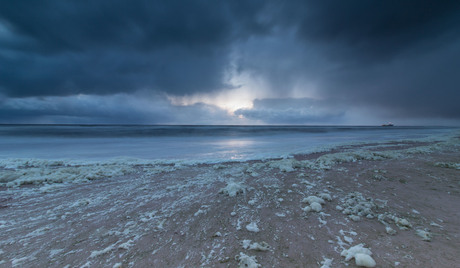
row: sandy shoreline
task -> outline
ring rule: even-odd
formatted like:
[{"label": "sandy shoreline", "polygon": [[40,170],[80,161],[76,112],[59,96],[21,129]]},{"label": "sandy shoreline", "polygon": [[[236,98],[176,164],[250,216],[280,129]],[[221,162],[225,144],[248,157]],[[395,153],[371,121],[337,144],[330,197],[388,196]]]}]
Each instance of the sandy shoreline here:
[{"label": "sandy shoreline", "polygon": [[[342,251],[359,244],[371,251],[377,267],[453,267],[457,265],[460,233],[460,158],[458,137],[445,142],[401,142],[389,144],[368,144],[343,147],[333,151],[309,155],[300,155],[287,159],[206,165],[158,166],[133,165],[119,172],[112,169],[111,178],[102,179],[109,173],[101,173],[86,183],[54,183],[6,187],[5,175],[1,178],[5,184],[0,189],[0,267],[7,267],[237,267],[246,263],[263,267],[326,267],[355,267],[355,258],[348,260],[341,255]],[[323,197],[320,211],[307,211],[316,207],[307,200],[309,196]],[[3,168],[2,173],[14,176],[12,168]],[[61,166],[53,166],[53,172],[60,172]]]}]

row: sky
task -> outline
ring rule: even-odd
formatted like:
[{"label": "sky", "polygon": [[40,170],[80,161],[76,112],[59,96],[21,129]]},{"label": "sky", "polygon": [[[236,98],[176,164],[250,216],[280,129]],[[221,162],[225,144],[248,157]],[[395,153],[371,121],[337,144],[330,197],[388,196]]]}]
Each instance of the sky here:
[{"label": "sky", "polygon": [[390,121],[399,125],[460,125],[460,1],[392,0],[332,0],[310,1],[170,0],[166,1],[146,0],[73,0],[22,0],[18,1],[0,1],[0,123],[74,124],[290,124],[313,125],[379,125]]}]

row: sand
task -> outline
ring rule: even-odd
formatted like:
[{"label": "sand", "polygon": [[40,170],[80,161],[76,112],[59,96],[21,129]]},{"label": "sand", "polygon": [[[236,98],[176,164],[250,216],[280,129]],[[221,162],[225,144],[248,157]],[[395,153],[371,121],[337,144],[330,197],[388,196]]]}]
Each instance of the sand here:
[{"label": "sand", "polygon": [[[125,172],[105,178],[67,183],[40,183],[0,188],[0,267],[248,267],[350,267],[356,267],[356,260],[368,261],[367,256],[345,258],[340,253],[360,244],[371,252],[377,267],[457,267],[460,244],[460,152],[458,137],[445,142],[400,142],[392,144],[359,145],[337,148],[332,151],[309,155],[298,155],[290,159],[195,165],[163,168],[140,165],[132,165]],[[12,169],[3,168],[2,172],[11,173]]]}]

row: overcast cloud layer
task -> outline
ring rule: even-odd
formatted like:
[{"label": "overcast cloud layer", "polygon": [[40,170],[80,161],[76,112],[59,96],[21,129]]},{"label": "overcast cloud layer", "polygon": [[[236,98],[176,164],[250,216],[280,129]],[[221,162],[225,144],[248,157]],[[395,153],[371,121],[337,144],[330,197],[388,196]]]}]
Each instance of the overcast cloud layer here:
[{"label": "overcast cloud layer", "polygon": [[43,1],[0,1],[0,123],[128,123],[151,124],[379,124],[383,121],[393,121],[405,124],[460,124],[460,1],[363,1],[354,0],[308,1],[116,1],[69,1],[47,0]]}]

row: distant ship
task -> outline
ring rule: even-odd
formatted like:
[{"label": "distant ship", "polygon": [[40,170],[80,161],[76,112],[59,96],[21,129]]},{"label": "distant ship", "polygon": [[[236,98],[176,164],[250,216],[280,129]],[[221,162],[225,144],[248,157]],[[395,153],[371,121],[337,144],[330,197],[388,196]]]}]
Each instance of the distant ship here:
[{"label": "distant ship", "polygon": [[394,124],[390,122],[389,122],[385,124],[380,125],[383,127],[390,127],[394,126]]}]

